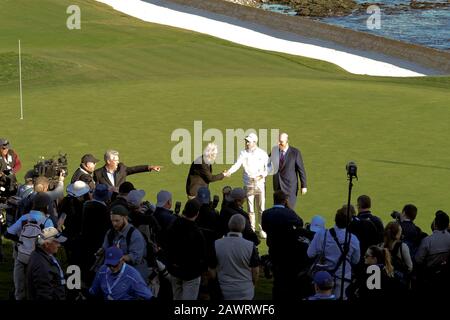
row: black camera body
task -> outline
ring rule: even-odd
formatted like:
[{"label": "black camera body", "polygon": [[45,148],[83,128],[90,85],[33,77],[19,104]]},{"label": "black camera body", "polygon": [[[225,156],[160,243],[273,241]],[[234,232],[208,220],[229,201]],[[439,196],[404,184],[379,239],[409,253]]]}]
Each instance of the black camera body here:
[{"label": "black camera body", "polygon": [[266,255],[262,255],[260,259],[260,263],[263,268],[265,278],[267,279],[271,279],[273,277],[272,270],[272,262],[269,255],[267,253]]},{"label": "black camera body", "polygon": [[178,216],[181,210],[181,202],[179,201],[177,201],[175,205],[174,213]]},{"label": "black camera body", "polygon": [[355,162],[351,161],[347,163],[346,168],[347,173],[348,177],[352,178],[353,177],[357,177],[357,166]]},{"label": "black camera body", "polygon": [[68,169],[67,155],[60,154],[56,160],[53,158],[47,160],[43,159],[39,161],[34,167],[33,171],[35,177],[42,176],[49,178],[54,178],[58,177],[63,169],[65,171],[64,176],[67,176],[67,167]]},{"label": "black camera body", "polygon": [[394,210],[391,214],[391,217],[396,220],[399,221],[401,220],[401,213],[397,211]]}]

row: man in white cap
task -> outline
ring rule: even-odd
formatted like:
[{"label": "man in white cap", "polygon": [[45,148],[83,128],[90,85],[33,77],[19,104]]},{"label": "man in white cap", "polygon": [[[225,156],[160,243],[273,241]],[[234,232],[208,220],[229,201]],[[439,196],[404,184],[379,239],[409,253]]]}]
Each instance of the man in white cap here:
[{"label": "man in white cap", "polygon": [[226,176],[230,176],[238,170],[242,165],[244,170],[243,176],[244,188],[247,194],[248,211],[253,230],[256,231],[256,221],[255,210],[258,214],[258,219],[259,233],[261,238],[266,238],[266,234],[261,227],[261,215],[265,208],[265,179],[268,173],[268,168],[269,158],[267,153],[257,146],[258,136],[254,133],[250,133],[245,139],[245,150],[242,150],[236,162],[225,174]]},{"label": "man in white cap", "polygon": [[61,265],[56,256],[60,245],[67,240],[56,228],[52,227],[44,228],[38,240],[38,246],[35,251],[31,254],[29,263],[27,269],[27,295],[29,300],[65,300],[66,296],[64,271],[62,270]]}]

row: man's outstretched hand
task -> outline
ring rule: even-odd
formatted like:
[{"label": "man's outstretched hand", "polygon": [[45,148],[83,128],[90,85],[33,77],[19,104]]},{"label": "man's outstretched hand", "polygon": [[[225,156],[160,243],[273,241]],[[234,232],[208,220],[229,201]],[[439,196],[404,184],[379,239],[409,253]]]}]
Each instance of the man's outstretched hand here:
[{"label": "man's outstretched hand", "polygon": [[154,171],[159,172],[161,170],[162,166],[150,166],[148,167],[149,171]]}]

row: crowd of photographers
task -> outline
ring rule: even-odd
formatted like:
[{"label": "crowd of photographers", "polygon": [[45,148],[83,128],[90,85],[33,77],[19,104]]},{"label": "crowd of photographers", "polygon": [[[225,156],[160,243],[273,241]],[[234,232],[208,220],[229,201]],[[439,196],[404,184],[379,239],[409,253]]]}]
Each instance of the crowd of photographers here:
[{"label": "crowd of photographers", "polygon": [[[127,175],[142,172],[159,171],[161,167],[148,165],[129,167],[119,162],[119,152],[110,150],[105,153],[105,166],[95,170],[98,159],[89,154],[82,156],[80,167],[74,174],[64,196],[65,166],[60,167],[48,177],[43,176],[27,177],[25,183],[14,190],[1,187],[6,196],[3,207],[8,214],[6,226],[2,228],[4,236],[14,241],[14,298],[18,300],[31,299],[61,300],[66,299],[146,300],[150,299],[173,300],[250,300],[254,298],[260,269],[266,278],[273,278],[273,299],[277,301],[339,299],[360,300],[406,296],[438,294],[446,290],[450,279],[450,248],[449,217],[444,211],[435,212],[429,235],[414,224],[418,209],[412,204],[405,205],[401,213],[393,213],[393,221],[384,224],[371,210],[371,198],[365,195],[358,196],[356,208],[344,206],[336,211],[333,228],[326,229],[326,220],[317,215],[307,224],[289,207],[289,195],[279,189],[273,193],[274,206],[264,211],[260,223],[265,235],[257,234],[244,207],[247,197],[245,189],[224,187],[219,207],[219,198],[212,199],[207,185],[199,187],[180,210],[180,203],[174,206],[171,192],[164,190],[158,191],[155,204],[145,201],[146,192],[126,181]],[[14,175],[20,167],[20,161],[7,140],[1,139],[2,157],[0,162],[3,177]],[[67,290],[65,270],[68,265],[78,266],[81,271],[81,289]],[[260,258],[257,248],[262,240],[266,240],[269,252]],[[368,271],[370,266],[378,266],[379,277]]]}]

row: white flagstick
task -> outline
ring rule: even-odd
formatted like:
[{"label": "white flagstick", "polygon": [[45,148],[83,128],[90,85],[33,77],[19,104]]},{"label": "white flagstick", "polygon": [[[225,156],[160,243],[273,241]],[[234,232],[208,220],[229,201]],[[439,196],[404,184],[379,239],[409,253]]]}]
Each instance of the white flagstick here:
[{"label": "white flagstick", "polygon": [[22,89],[22,82],[21,65],[21,43],[19,39],[19,68],[20,86],[20,112],[21,116],[20,119],[23,120],[23,106]]}]

